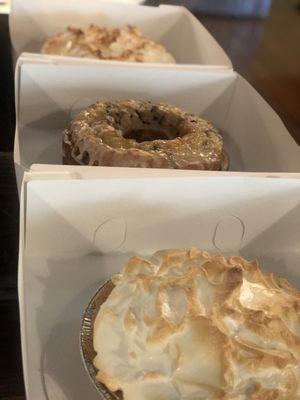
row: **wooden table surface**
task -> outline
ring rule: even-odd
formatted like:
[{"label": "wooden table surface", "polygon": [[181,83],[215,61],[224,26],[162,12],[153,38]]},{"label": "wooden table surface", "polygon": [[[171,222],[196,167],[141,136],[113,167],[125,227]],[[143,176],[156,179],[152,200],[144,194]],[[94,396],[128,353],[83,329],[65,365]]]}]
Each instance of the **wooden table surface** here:
[{"label": "wooden table surface", "polygon": [[[271,105],[281,117],[296,140],[300,143],[300,13],[296,6],[298,1],[282,0],[274,0],[270,16],[266,20],[252,19],[244,19],[218,18],[198,16],[201,21],[215,37],[223,47],[233,62],[234,68],[246,78],[263,96]],[[0,324],[0,400],[25,400],[21,361],[17,292],[18,215],[18,199],[14,176],[12,150],[14,127],[13,92],[13,74],[10,62],[10,49],[8,35],[8,23],[6,15],[0,15],[0,161]]]}]

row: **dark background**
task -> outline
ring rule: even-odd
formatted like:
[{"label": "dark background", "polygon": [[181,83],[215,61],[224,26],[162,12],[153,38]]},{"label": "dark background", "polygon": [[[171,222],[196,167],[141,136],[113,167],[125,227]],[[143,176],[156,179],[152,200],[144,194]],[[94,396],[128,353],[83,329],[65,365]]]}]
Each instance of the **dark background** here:
[{"label": "dark background", "polygon": [[[250,82],[270,104],[280,116],[295,139],[300,145],[300,7],[299,2],[291,0],[273,0],[273,5],[269,16],[265,19],[238,19],[196,15],[222,46],[232,61],[234,68]],[[13,157],[12,153],[15,122],[14,107],[13,73],[10,56],[10,46],[8,28],[8,16],[0,13],[0,278],[0,400],[18,400],[25,399],[22,373],[17,294],[18,215],[18,199],[13,166]]]}]

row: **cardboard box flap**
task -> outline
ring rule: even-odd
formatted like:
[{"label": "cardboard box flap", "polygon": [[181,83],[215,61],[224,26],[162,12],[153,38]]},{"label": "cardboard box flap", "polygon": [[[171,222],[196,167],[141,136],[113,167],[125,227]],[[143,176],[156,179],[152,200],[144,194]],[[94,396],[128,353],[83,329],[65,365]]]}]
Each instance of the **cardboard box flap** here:
[{"label": "cardboard box flap", "polygon": [[[300,147],[289,133],[282,121],[270,106],[248,82],[243,77],[238,76],[237,82],[225,123],[225,140],[228,140],[228,146],[240,148],[239,153],[238,169],[245,170],[260,171],[265,170],[266,165],[272,165],[272,171],[300,172]],[[233,164],[232,168],[236,170]],[[236,158],[233,162],[237,162]]]},{"label": "cardboard box flap", "polygon": [[133,178],[150,178],[183,177],[197,177],[201,176],[216,177],[255,177],[266,178],[289,179],[300,179],[300,173],[278,173],[246,172],[220,171],[179,170],[175,169],[135,168],[94,166],[96,167],[83,166],[79,167],[74,165],[33,164],[30,169],[29,173],[27,173],[27,177],[34,176],[39,176],[42,172],[45,179],[55,179],[56,174],[59,173],[67,174],[72,179],[103,179],[126,178],[124,179]]},{"label": "cardboard box flap", "polygon": [[[187,177],[175,178],[141,179],[86,179],[78,181],[68,180],[35,180],[27,183],[27,221],[31,221],[27,227],[26,251],[35,253],[56,252],[56,254],[74,252],[85,246],[80,241],[80,235],[90,242],[89,251],[94,245],[95,233],[100,233],[99,226],[103,226],[110,236],[116,231],[115,226],[126,223],[127,227],[126,241],[122,245],[122,251],[148,254],[160,247],[164,248],[196,245],[211,249],[213,248],[215,231],[221,220],[224,225],[227,217],[234,216],[240,219],[245,226],[245,231],[240,251],[249,244],[258,232],[262,232],[281,215],[283,209],[288,211],[299,205],[299,180],[240,177]],[[71,226],[80,234],[79,239],[62,241],[64,226]],[[47,224],[38,217],[42,212],[48,214],[48,207],[58,216],[58,220]],[[261,219],[253,221],[253,214],[251,210],[259,214]],[[299,232],[299,225],[292,224],[289,231],[295,228]],[[53,240],[49,241],[49,235],[53,235]],[[97,249],[103,253],[107,251],[103,249]],[[60,217],[64,218],[57,226]],[[177,196],[173,196],[176,187]],[[221,193],[226,193],[225,200]],[[106,224],[111,219],[113,224]],[[175,227],[181,226],[180,231]],[[38,239],[39,246],[35,247]],[[215,210],[211,214],[208,210]],[[53,233],[60,231],[59,235]],[[172,232],[171,237],[167,232]],[[76,210],[82,210],[79,214]],[[230,218],[228,223],[232,225]],[[227,235],[231,234],[230,229]]]},{"label": "cardboard box flap", "polygon": [[[23,52],[39,53],[43,42],[49,37],[65,30],[67,26],[85,27],[91,23],[102,26],[124,27],[128,25],[134,25],[140,28],[144,35],[155,41],[159,42],[171,52],[177,61],[172,67],[179,68],[183,64],[211,65],[221,66],[232,69],[232,64],[223,50],[215,40],[195,17],[183,7],[162,5],[157,7],[109,2],[96,0],[61,1],[33,0],[14,0],[10,16],[10,33],[14,49],[18,57]],[[74,58],[72,62],[86,63],[86,59]],[[58,60],[61,58],[53,55],[52,60]],[[104,61],[95,61],[102,64]],[[138,64],[141,68],[144,64]]]},{"label": "cardboard box flap", "polygon": [[[299,253],[300,205],[300,180],[251,178],[196,178],[113,180],[98,179],[74,181],[36,180],[27,183],[21,199],[21,229],[27,231],[23,246],[20,242],[19,290],[24,373],[28,400],[54,398],[79,400],[87,396],[91,400],[97,400],[99,396],[94,389],[81,361],[78,340],[70,340],[78,337],[82,315],[90,299],[100,285],[121,269],[132,254],[146,255],[165,247],[187,247],[193,245],[218,253],[215,245],[227,249],[233,246],[245,257],[258,259],[265,269],[287,278],[300,288]],[[26,213],[26,219],[22,219],[22,213]]]}]

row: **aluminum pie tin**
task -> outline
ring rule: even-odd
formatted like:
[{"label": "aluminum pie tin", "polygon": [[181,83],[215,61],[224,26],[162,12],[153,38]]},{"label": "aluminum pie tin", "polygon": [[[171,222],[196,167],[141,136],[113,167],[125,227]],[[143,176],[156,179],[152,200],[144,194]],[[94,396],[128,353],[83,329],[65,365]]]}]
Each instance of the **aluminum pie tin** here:
[{"label": "aluminum pie tin", "polygon": [[101,305],[104,303],[114,287],[114,284],[109,280],[97,291],[89,303],[84,313],[82,320],[80,332],[80,349],[85,368],[102,398],[106,400],[122,400],[122,392],[117,392],[113,393],[107,389],[105,385],[98,381],[96,377],[98,370],[94,367],[93,363],[96,353],[93,347],[93,332],[94,322]]}]

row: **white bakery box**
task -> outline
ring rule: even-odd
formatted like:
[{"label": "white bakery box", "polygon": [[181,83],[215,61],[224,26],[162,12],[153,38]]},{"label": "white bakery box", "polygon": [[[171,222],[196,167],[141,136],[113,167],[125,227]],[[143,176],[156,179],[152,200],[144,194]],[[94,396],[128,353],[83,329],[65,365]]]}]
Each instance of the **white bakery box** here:
[{"label": "white bakery box", "polygon": [[300,172],[300,148],[290,135],[280,119],[271,108],[253,88],[237,73],[231,70],[213,71],[209,69],[200,71],[175,70],[171,68],[161,68],[153,65],[143,69],[133,66],[129,68],[122,64],[82,65],[74,64],[68,65],[36,60],[29,62],[27,58],[21,57],[17,65],[16,74],[16,110],[17,118],[14,156],[18,185],[20,186],[24,171],[29,171],[33,164],[48,165],[49,170],[55,165],[62,165],[62,132],[74,116],[84,107],[98,100],[140,99],[171,103],[211,121],[220,131],[224,138],[225,146],[230,158],[230,172]]},{"label": "white bakery box", "polygon": [[[12,0],[9,24],[14,57],[15,61],[23,53],[39,54],[42,58],[51,60],[85,64],[95,60],[47,55],[40,54],[42,45],[47,38],[65,31],[68,26],[84,28],[92,24],[108,27],[125,27],[129,25],[137,26],[145,36],[163,45],[176,58],[177,64],[170,65],[175,69],[182,69],[193,68],[200,69],[210,64],[213,68],[233,68],[228,57],[220,46],[199,21],[184,7],[164,5],[157,7],[115,1],[93,0]],[[96,63],[105,64],[109,61],[97,60]],[[128,67],[137,63],[125,62]],[[143,68],[146,64],[138,63],[138,67]]]},{"label": "white bakery box", "polygon": [[74,176],[66,171],[46,172],[38,171],[25,174],[20,204],[19,294],[23,363],[27,400],[57,399],[62,400],[96,400],[100,398],[84,367],[80,354],[79,337],[81,319],[86,306],[98,287],[118,271],[132,254],[147,256],[161,248],[184,248],[195,246],[216,253],[239,254],[248,259],[256,258],[266,270],[274,272],[288,279],[300,289],[300,174],[281,175],[273,173],[273,178],[266,178],[261,174],[251,177],[246,175],[221,177],[206,177],[194,171],[163,171],[160,178],[155,170],[130,170],[114,168],[109,176],[100,169],[88,169],[82,167],[86,174]]}]

